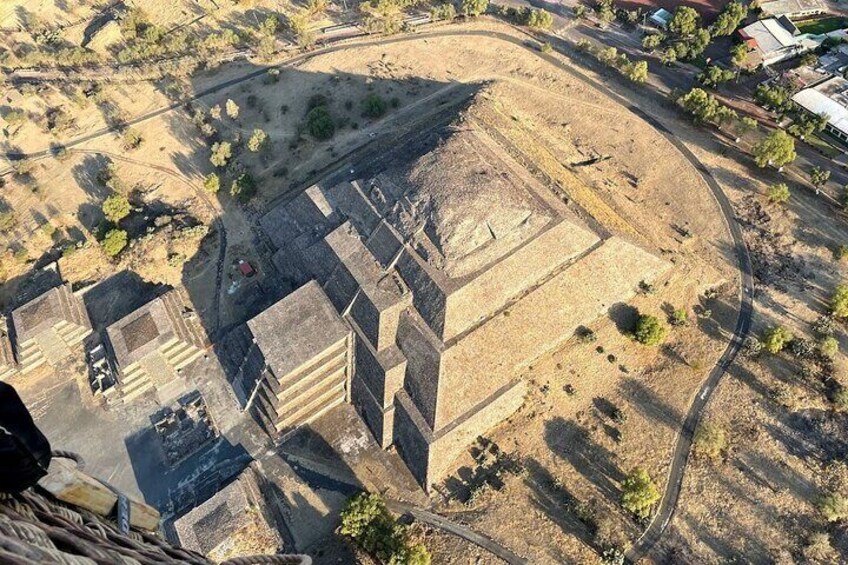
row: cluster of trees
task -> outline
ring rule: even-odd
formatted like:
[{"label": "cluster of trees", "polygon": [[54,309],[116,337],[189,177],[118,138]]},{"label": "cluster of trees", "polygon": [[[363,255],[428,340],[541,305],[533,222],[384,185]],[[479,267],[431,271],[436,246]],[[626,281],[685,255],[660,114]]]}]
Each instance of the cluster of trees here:
[{"label": "cluster of trees", "polygon": [[648,77],[648,66],[646,61],[630,61],[626,54],[620,52],[614,47],[610,47],[597,50],[593,49],[587,41],[583,40],[577,44],[579,48],[592,54],[602,63],[615,69],[630,80],[639,83],[644,83]]},{"label": "cluster of trees", "polygon": [[102,249],[109,257],[115,257],[121,253],[128,243],[128,235],[126,231],[120,228],[120,222],[129,215],[132,209],[129,200],[125,194],[128,190],[125,184],[119,180],[116,169],[113,164],[109,164],[96,175],[100,183],[114,191],[101,203],[101,208],[107,223],[102,229],[103,236],[101,240]]},{"label": "cluster of trees", "polygon": [[325,12],[328,6],[328,0],[309,0],[306,6],[300,9],[288,17],[288,23],[289,27],[295,35],[300,45],[305,46],[311,45],[315,40],[315,34],[312,28],[312,23],[317,17]]},{"label": "cluster of trees", "polygon": [[430,565],[431,557],[426,547],[413,539],[407,526],[397,522],[388,511],[383,500],[378,494],[362,493],[348,499],[341,512],[341,524],[339,530],[341,534],[350,538],[364,550],[383,563],[390,563],[394,565]]},{"label": "cluster of trees", "polygon": [[677,100],[678,104],[688,113],[692,116],[696,124],[712,123],[720,127],[724,124],[739,121],[738,114],[732,109],[722,104],[711,94],[700,88],[692,88],[690,91],[680,96]]},{"label": "cluster of trees", "polygon": [[543,9],[534,9],[523,7],[514,7],[503,5],[498,7],[498,15],[506,20],[519,25],[523,25],[539,29],[550,29],[553,24],[553,18],[551,14]]}]

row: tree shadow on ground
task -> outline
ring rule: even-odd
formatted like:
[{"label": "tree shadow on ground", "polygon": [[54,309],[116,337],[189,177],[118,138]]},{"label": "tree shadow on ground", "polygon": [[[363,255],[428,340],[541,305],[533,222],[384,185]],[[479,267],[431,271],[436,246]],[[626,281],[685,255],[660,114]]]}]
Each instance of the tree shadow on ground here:
[{"label": "tree shadow on ground", "polygon": [[619,500],[620,492],[617,484],[624,480],[624,473],[618,468],[617,458],[614,453],[599,445],[590,438],[588,431],[571,421],[558,417],[545,423],[545,439],[549,448],[558,456],[567,461],[580,474],[598,489],[608,500]]},{"label": "tree shadow on ground", "polygon": [[674,430],[679,429],[683,421],[683,417],[678,411],[663,400],[652,390],[643,383],[633,378],[626,378],[621,381],[619,388],[622,394],[636,410],[648,419]]}]

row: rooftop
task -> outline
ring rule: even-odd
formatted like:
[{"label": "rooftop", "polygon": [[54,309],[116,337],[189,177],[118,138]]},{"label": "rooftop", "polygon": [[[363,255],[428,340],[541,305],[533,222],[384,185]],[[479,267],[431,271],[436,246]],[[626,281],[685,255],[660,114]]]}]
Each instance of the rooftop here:
[{"label": "rooftop", "polygon": [[848,80],[838,76],[825,81],[814,87],[802,90],[793,96],[792,100],[811,113],[827,115],[829,124],[834,128],[848,134]]},{"label": "rooftop", "polygon": [[767,54],[779,51],[797,44],[796,38],[792,35],[791,31],[787,29],[776,18],[767,18],[769,19],[760,20],[741,29],[740,33],[743,37],[754,41],[760,50]]},{"label": "rooftop", "polygon": [[766,0],[759,4],[760,8],[764,14],[775,16],[823,12],[825,11],[825,4],[820,0]]},{"label": "rooftop", "polygon": [[159,297],[138,309],[107,328],[108,337],[114,351],[118,365],[124,367],[141,359],[147,355],[157,350],[174,336],[174,330],[167,314],[163,300]]},{"label": "rooftop", "polygon": [[351,331],[339,316],[335,308],[317,282],[311,280],[246,323],[262,351],[267,363],[278,377],[283,377],[345,338]]}]

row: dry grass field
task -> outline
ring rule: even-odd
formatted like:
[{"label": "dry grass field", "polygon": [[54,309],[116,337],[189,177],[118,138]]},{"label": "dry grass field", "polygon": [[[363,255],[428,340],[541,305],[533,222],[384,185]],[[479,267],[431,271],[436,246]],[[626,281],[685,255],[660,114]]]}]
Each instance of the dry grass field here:
[{"label": "dry grass field", "polygon": [[[32,159],[28,171],[7,174],[0,202],[2,259],[0,305],[9,306],[34,270],[56,259],[65,278],[80,288],[128,268],[148,282],[187,285],[197,308],[204,315],[216,312],[215,328],[242,320],[254,286],[239,287],[238,260],[249,260],[262,274],[271,270],[256,229],[256,218],[272,203],[302,188],[323,172],[350,166],[345,159],[380,138],[417,125],[473,89],[487,100],[468,110],[469,125],[482,129],[598,233],[620,236],[665,259],[673,266],[658,283],[641,291],[631,305],[612,305],[610,315],[591,326],[597,340],[585,344],[575,336],[561,349],[543,357],[523,375],[532,390],[523,408],[486,438],[522,462],[523,470],[483,487],[479,454],[470,449],[431,498],[436,509],[494,538],[535,563],[594,563],[601,542],[627,546],[643,528],[619,506],[622,478],[633,466],[642,466],[663,489],[674,440],[693,395],[726,346],[738,308],[737,272],[726,224],[700,175],[664,137],[621,105],[542,58],[514,30],[490,21],[463,25],[464,29],[511,34],[516,40],[421,33],[389,42],[365,41],[283,65],[278,74],[267,74],[264,61],[242,60],[187,76],[173,75],[159,81],[58,81],[0,86],[0,115],[21,110],[27,119],[4,125],[4,150],[33,153],[74,143],[70,149]],[[798,361],[784,354],[737,361],[715,395],[706,418],[726,428],[730,446],[720,461],[694,458],[668,538],[652,560],[667,563],[782,562],[801,558],[811,532],[826,531],[837,548],[848,546],[844,527],[828,527],[812,504],[823,488],[845,488],[845,416],[832,410],[823,388],[799,376]],[[758,286],[755,335],[778,322],[805,336],[846,268],[833,260],[833,251],[848,240],[844,220],[796,187],[787,207],[768,203],[765,194],[770,178],[739,164],[711,135],[693,128],[668,104],[634,90],[625,93],[636,104],[659,117],[697,153],[732,199],[754,257]],[[62,37],[74,45],[83,40],[77,20],[89,21],[98,8],[90,5],[63,12],[49,3],[10,2],[0,8],[0,28],[27,26],[28,14],[66,24]],[[140,2],[158,25],[224,26],[246,16],[236,9],[206,15],[204,2]],[[127,195],[133,208],[123,225],[133,241],[118,258],[108,258],[97,243],[103,223],[101,204],[112,191]],[[487,553],[424,528],[436,563],[496,563]],[[212,138],[235,145],[239,169],[221,169],[222,187],[216,195],[203,190],[204,177],[215,170],[209,160]],[[641,346],[628,336],[637,312],[658,315],[670,329],[661,347]],[[304,120],[317,100],[332,116],[336,133],[323,142],[308,133]],[[230,182],[244,171],[256,179],[257,196],[245,205],[229,194]],[[142,141],[130,149],[126,136],[102,130],[116,121],[129,123]],[[362,104],[371,95],[388,102],[383,116],[370,116]],[[269,135],[264,149],[253,153],[244,146],[256,128]],[[16,30],[5,39],[23,46],[35,44],[31,34]],[[137,123],[133,120],[176,101],[192,101]],[[673,312],[684,309],[687,322],[671,328]],[[837,355],[836,378],[844,382],[845,358]],[[226,113],[228,99],[240,107],[236,117]],[[119,182],[104,183],[104,170]],[[600,81],[609,78],[581,69]]]}]

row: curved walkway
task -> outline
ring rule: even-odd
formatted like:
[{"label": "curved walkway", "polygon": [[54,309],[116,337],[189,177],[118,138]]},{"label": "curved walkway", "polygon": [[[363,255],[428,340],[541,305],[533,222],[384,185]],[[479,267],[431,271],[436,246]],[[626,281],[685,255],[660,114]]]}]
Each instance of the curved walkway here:
[{"label": "curved walkway", "polygon": [[[292,58],[280,65],[261,67],[246,74],[214,85],[192,96],[191,101],[263,75],[269,68],[291,66],[317,56],[355,47],[364,47],[420,40],[429,37],[484,37],[498,39],[530,50],[542,59],[606,94],[663,134],[699,172],[717,201],[732,237],[740,276],[740,306],[733,334],[725,351],[700,388],[691,405],[677,437],[664,493],[658,509],[647,529],[627,552],[628,561],[635,562],[645,555],[661,537],[673,517],[681,489],[695,430],[704,409],[722,377],[740,350],[751,325],[754,289],[751,260],[730,201],[705,165],[657,118],[633,104],[614,90],[549,54],[541,52],[510,34],[483,30],[443,30],[385,39],[351,42],[322,48]],[[128,121],[129,126],[157,117],[181,106],[186,102],[181,100]],[[112,128],[104,128],[65,143],[65,147],[71,147],[112,132]],[[8,152],[4,156],[11,160],[48,156],[51,150],[43,150],[31,154]],[[553,36],[545,36],[559,52],[572,51],[574,47],[563,39]],[[520,561],[508,561],[512,563],[525,563],[519,557],[513,556]]]}]

